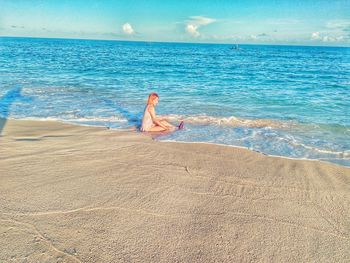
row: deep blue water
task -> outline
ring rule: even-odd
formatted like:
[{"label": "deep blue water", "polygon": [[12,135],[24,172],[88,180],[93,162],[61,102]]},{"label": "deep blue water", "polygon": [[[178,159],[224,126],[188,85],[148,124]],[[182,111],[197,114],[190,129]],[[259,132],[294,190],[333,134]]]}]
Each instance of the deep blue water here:
[{"label": "deep blue water", "polygon": [[163,140],[210,142],[245,147],[268,154],[297,158],[319,159],[350,166],[350,48],[252,45],[241,45],[239,50],[231,49],[231,45],[161,43],[22,38],[0,38],[0,118],[53,119],[83,124],[108,126],[112,128],[123,128],[139,125],[148,93],[155,91],[160,95],[160,102],[156,112],[160,115],[165,115],[175,123],[180,119],[185,119],[186,129],[158,139]]}]

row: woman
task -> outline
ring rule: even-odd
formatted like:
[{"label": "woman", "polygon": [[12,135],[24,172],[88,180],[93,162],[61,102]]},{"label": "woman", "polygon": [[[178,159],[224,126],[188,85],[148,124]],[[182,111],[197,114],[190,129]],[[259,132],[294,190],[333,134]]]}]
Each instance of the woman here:
[{"label": "woman", "polygon": [[157,118],[155,111],[155,106],[158,104],[159,98],[158,94],[154,93],[151,93],[148,98],[147,104],[144,113],[142,121],[141,130],[141,131],[146,132],[155,132],[172,131],[176,129],[182,129],[184,124],[182,121],[178,127],[177,127],[171,124],[164,119],[162,118]]}]

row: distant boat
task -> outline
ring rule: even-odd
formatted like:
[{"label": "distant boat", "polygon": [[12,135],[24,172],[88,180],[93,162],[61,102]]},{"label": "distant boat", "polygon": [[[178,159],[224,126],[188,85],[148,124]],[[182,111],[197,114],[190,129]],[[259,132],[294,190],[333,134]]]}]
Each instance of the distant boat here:
[{"label": "distant boat", "polygon": [[240,49],[237,43],[236,45],[231,47],[232,50],[240,50]]}]

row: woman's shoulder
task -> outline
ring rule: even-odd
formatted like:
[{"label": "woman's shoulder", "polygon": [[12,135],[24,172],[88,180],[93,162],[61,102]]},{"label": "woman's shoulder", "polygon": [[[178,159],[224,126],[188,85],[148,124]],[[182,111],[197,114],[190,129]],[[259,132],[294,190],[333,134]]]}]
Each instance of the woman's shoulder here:
[{"label": "woman's shoulder", "polygon": [[146,110],[154,110],[154,105],[150,104],[146,106]]}]

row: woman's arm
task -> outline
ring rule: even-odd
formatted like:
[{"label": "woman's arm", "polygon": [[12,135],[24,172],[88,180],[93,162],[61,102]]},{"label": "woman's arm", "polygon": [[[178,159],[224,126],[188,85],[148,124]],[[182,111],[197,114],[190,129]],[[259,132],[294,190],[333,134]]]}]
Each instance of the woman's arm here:
[{"label": "woman's arm", "polygon": [[151,116],[153,123],[154,123],[159,126],[165,129],[168,129],[168,127],[161,123],[159,119],[157,118],[156,117],[155,111],[153,106],[149,106],[148,110]]}]

